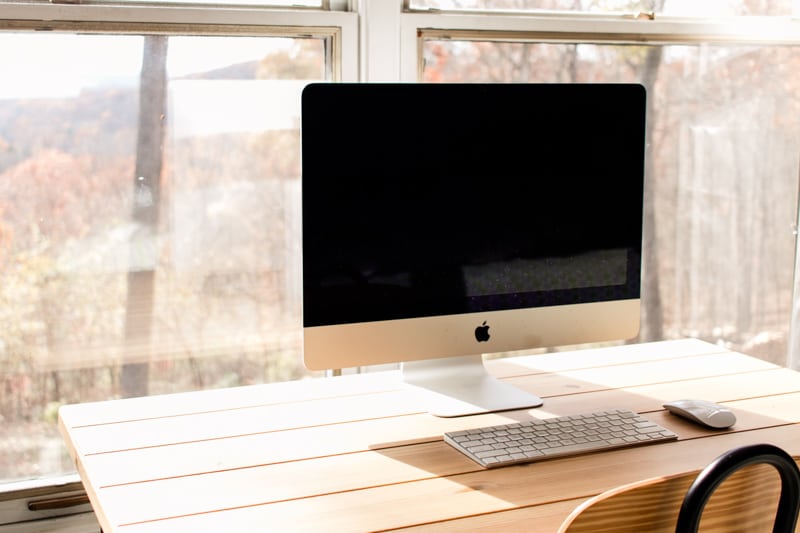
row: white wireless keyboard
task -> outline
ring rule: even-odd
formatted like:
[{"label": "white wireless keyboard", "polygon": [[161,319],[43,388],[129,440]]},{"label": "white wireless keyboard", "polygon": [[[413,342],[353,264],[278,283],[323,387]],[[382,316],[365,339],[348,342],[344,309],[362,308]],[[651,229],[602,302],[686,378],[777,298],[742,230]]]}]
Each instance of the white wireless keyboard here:
[{"label": "white wireless keyboard", "polygon": [[631,411],[622,409],[537,420],[444,433],[444,441],[485,468],[491,468],[564,456],[652,443],[676,440],[677,435]]}]

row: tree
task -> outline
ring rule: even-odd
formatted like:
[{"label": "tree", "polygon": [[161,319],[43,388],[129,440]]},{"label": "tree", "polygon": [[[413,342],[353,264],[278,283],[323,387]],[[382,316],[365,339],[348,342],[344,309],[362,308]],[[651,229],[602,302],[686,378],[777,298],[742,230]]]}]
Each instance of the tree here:
[{"label": "tree", "polygon": [[150,35],[144,37],[143,58],[140,82],[139,120],[137,140],[136,165],[133,184],[134,194],[133,221],[138,225],[137,232],[131,243],[131,266],[129,270],[125,318],[125,356],[127,361],[144,357],[145,362],[127,362],[122,366],[120,381],[123,396],[142,396],[148,393],[148,375],[154,311],[155,281],[157,261],[157,239],[159,215],[161,204],[161,181],[167,95],[167,83],[166,62],[168,41],[166,36]]}]

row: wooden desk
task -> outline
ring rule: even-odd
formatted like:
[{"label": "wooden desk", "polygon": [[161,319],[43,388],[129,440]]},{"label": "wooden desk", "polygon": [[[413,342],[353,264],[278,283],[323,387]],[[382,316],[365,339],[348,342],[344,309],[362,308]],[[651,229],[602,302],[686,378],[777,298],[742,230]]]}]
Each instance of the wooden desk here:
[{"label": "wooden desk", "polygon": [[[768,441],[800,456],[800,374],[694,339],[490,361],[492,373],[544,397],[545,405],[537,409],[450,419],[439,419],[420,411],[412,395],[400,385],[394,372],[67,406],[60,410],[60,427],[105,532],[231,532],[305,530],[318,531],[361,531],[400,528],[457,531],[516,526],[531,531],[553,532],[572,509],[585,500],[607,489],[640,479],[699,469],[726,450],[741,445]],[[579,413],[619,406],[629,408],[680,434],[680,441],[485,471],[442,441],[442,432],[537,417]],[[730,431],[705,430],[663,411],[662,401],[694,396],[724,403],[735,411],[739,421]]]}]

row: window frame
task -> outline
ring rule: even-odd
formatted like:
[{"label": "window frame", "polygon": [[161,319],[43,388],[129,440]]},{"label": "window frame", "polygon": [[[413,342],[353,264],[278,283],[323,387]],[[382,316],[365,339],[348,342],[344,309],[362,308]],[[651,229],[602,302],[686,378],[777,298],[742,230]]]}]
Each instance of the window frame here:
[{"label": "window frame", "polygon": [[703,43],[728,44],[800,45],[800,20],[783,17],[736,17],[716,20],[668,17],[638,17],[626,15],[588,15],[584,13],[569,16],[562,13],[558,16],[542,15],[485,15],[406,12],[400,17],[401,60],[398,66],[401,81],[421,81],[423,44],[426,39],[438,39],[496,41],[593,43],[614,44],[699,44]]},{"label": "window frame", "polygon": [[358,18],[355,13],[338,11],[286,10],[227,8],[132,6],[92,6],[82,5],[1,3],[0,32],[30,31],[79,32],[121,34],[211,35],[226,35],[280,37],[307,37],[323,39],[326,43],[327,64],[331,66],[330,78],[334,81],[356,81],[358,77]]},{"label": "window frame", "polygon": [[[8,483],[0,486],[0,530],[11,524],[20,526],[26,522],[73,515],[90,514],[92,510],[89,501],[78,474],[67,474],[67,475]],[[94,518],[87,516],[86,522],[91,523]]]},{"label": "window frame", "polygon": [[[48,31],[112,33],[217,34],[326,38],[330,79],[337,81],[390,81],[417,82],[421,79],[423,46],[426,39],[456,39],[510,41],[673,44],[728,43],[783,45],[800,45],[800,19],[788,17],[734,17],[719,19],[576,13],[505,13],[447,12],[409,9],[407,0],[323,0],[322,9],[302,7],[297,9],[244,6],[152,4],[96,4],[0,2],[0,31]],[[86,504],[49,511],[44,515],[30,510],[29,502],[46,496],[71,498],[81,492],[78,474],[0,485],[0,525],[14,523],[21,527],[25,521],[87,512]],[[792,355],[800,349],[800,284],[796,283],[794,313],[791,319],[789,364],[800,370],[800,356]],[[795,281],[800,278],[796,260]]]},{"label": "window frame", "polygon": [[[670,17],[651,14],[607,14],[539,12],[508,14],[488,11],[484,13],[410,9],[406,0],[403,13],[397,17],[395,24],[401,42],[397,65],[399,80],[406,82],[420,82],[423,78],[425,40],[459,40],[516,42],[599,44],[648,44],[653,45],[746,44],[772,46],[800,45],[800,17],[741,16],[713,19],[702,17]],[[786,367],[800,371],[800,231],[800,201],[793,230],[795,237],[794,279]],[[800,173],[797,179],[800,192]]]},{"label": "window frame", "polygon": [[[317,38],[325,41],[327,77],[334,81],[357,81],[359,77],[359,21],[357,12],[308,9],[268,9],[256,7],[191,6],[119,5],[98,5],[11,3],[1,2],[0,7],[0,32],[29,32],[40,31],[74,33],[119,34],[208,35]],[[0,528],[13,527],[15,531],[25,531],[27,523],[35,531],[41,519],[74,516],[76,521],[91,527],[95,522],[78,474],[69,474],[62,476],[0,483]],[[342,9],[341,1],[324,0],[323,8],[333,4]]]}]

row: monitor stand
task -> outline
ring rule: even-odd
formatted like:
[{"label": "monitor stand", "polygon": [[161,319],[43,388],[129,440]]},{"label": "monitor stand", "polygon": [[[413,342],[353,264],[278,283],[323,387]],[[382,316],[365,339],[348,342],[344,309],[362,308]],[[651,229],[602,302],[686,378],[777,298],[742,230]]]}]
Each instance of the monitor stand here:
[{"label": "monitor stand", "polygon": [[405,382],[418,388],[431,414],[441,417],[454,417],[500,411],[538,407],[544,403],[542,399],[490,376],[484,367],[482,355],[471,355],[406,362],[402,363],[402,375]]}]

